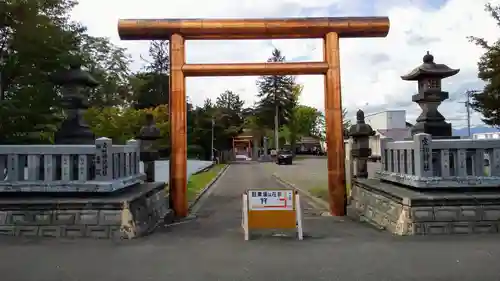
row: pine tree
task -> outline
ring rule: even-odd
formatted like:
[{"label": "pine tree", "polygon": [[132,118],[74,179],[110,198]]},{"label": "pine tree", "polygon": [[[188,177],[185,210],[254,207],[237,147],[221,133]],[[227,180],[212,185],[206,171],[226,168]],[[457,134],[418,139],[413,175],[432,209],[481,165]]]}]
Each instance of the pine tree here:
[{"label": "pine tree", "polygon": [[[478,77],[486,83],[482,91],[471,91],[472,102],[471,103],[472,108],[483,115],[482,121],[491,126],[500,127],[500,45],[500,40],[498,40],[492,44],[488,42],[484,39],[470,36],[469,39],[477,45],[483,48],[485,52],[481,57],[478,63]],[[484,9],[496,20],[498,26],[500,26],[500,5],[494,6],[487,4]]]},{"label": "pine tree", "polygon": [[[261,76],[257,82],[259,89],[258,96],[259,100],[257,104],[256,111],[259,120],[259,124],[264,127],[269,129],[274,128],[276,134],[280,126],[288,124],[294,108],[296,104],[296,100],[294,97],[295,80],[293,76],[280,76],[276,75],[274,76]],[[266,61],[269,63],[281,63],[285,62],[285,58],[278,49],[274,49],[271,57]],[[275,148],[279,150],[278,138],[275,138]],[[278,118],[275,120],[276,114]]]}]

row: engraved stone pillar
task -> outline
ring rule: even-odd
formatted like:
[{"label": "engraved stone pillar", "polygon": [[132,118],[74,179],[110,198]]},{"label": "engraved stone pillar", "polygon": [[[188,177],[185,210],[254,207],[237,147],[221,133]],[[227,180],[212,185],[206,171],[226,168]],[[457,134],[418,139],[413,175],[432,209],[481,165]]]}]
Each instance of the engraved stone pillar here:
[{"label": "engraved stone pillar", "polygon": [[[414,144],[414,151],[415,158],[414,162],[415,168],[415,176],[420,177],[432,177],[433,175],[432,147],[432,137],[430,134],[420,133],[413,136]],[[461,164],[459,159],[459,168]],[[459,154],[459,158],[461,158]]]},{"label": "engraved stone pillar", "polygon": [[159,157],[157,148],[155,146],[155,141],[160,138],[160,130],[156,126],[154,118],[152,114],[148,113],[146,116],[146,125],[142,127],[139,134],[137,138],[140,140],[140,159],[144,164],[144,171],[146,175],[146,182],[155,182],[155,162]]},{"label": "engraved stone pillar", "polygon": [[351,155],[354,162],[354,173],[355,177],[360,178],[368,178],[367,163],[368,159],[371,154],[371,149],[369,146],[369,137],[374,135],[375,131],[371,127],[371,126],[365,123],[364,111],[358,109],[357,116],[357,120],[356,124],[352,125],[349,130],[348,134],[352,139],[352,144]]},{"label": "engraved stone pillar", "polygon": [[109,181],[113,179],[112,150],[112,140],[106,137],[102,137],[95,140],[96,151],[95,164],[95,168],[96,180],[101,181]]}]

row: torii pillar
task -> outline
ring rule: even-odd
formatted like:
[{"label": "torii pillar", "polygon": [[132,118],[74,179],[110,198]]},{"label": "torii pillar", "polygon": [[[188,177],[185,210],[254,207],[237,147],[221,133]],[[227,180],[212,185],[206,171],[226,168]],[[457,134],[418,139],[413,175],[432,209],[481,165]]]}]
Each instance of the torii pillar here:
[{"label": "torii pillar", "polygon": [[[270,75],[325,75],[325,102],[326,140],[328,151],[328,182],[330,213],[335,216],[342,216],[346,215],[345,159],[341,97],[339,38],[370,37],[385,37],[388,33],[390,24],[388,17],[347,17],[345,18],[293,18],[271,19],[160,19],[156,20],[146,19],[138,20],[128,19],[118,21],[118,31],[122,40],[170,40],[170,85],[171,89],[170,100],[171,155],[169,188],[175,214],[179,217],[187,216],[188,208],[186,192],[187,184],[187,141],[185,77],[192,76],[240,76],[249,75],[253,76]],[[324,58],[323,62],[271,63],[189,64],[185,64],[185,40],[276,39],[291,39],[294,38],[324,38]]]}]

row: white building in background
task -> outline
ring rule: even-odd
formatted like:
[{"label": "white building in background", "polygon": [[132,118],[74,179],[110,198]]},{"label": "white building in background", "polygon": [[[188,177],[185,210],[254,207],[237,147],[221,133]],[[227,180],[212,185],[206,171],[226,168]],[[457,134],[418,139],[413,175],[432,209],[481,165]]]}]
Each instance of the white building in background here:
[{"label": "white building in background", "polygon": [[[372,156],[381,156],[380,145],[380,140],[384,138],[389,138],[398,141],[411,137],[411,133],[410,130],[413,124],[406,122],[406,112],[403,110],[389,110],[365,115],[365,122],[370,125],[375,132],[374,136],[370,137],[370,147],[372,150]],[[352,140],[348,139],[344,141],[345,145],[346,157],[349,161],[350,157],[350,152],[352,145]]]},{"label": "white building in background", "polygon": [[500,132],[491,132],[489,133],[477,133],[473,134],[472,138],[475,139],[500,139]]},{"label": "white building in background", "polygon": [[401,129],[406,129],[406,112],[403,110],[389,110],[365,115],[365,122],[371,125],[374,130],[378,130]]},{"label": "white building in background", "polygon": [[411,137],[410,131],[412,124],[406,122],[406,110],[389,110],[380,112],[365,115],[365,122],[370,125],[375,132],[376,132],[374,136],[370,138],[370,146],[372,150],[372,156],[381,156],[380,145],[380,140],[384,138],[390,138],[396,141],[404,140],[405,139]]}]

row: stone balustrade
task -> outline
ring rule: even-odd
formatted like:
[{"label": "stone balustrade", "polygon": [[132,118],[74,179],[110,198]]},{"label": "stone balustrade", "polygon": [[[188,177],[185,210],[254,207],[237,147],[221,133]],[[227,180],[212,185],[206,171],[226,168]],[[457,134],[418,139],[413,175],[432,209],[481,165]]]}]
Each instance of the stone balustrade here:
[{"label": "stone balustrade", "polygon": [[414,135],[413,140],[403,141],[393,141],[389,139],[382,139],[380,144],[381,150],[381,170],[377,172],[377,177],[383,180],[418,188],[445,188],[468,187],[495,187],[500,186],[500,140],[490,139],[481,140],[473,139],[434,139],[428,134],[421,133]]},{"label": "stone balustrade", "polygon": [[139,140],[129,140],[126,145],[113,145],[110,138],[97,138],[94,145],[0,145],[0,192],[112,192],[144,181],[144,175],[140,171],[140,153]]}]

